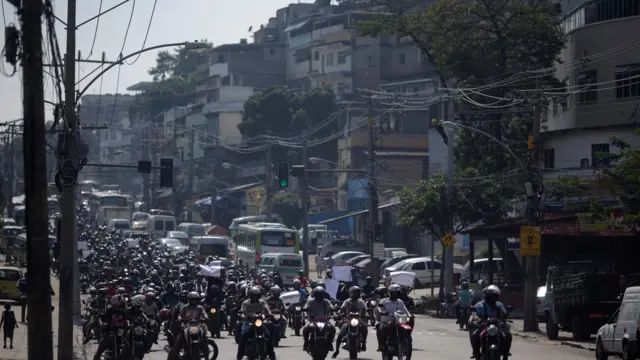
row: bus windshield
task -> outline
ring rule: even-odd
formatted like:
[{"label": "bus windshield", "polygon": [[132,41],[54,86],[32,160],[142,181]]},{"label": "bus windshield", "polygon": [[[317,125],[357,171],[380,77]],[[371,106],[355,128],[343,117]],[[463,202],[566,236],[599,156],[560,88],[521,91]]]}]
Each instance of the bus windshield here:
[{"label": "bus windshield", "polygon": [[261,234],[261,245],[266,246],[278,246],[276,247],[295,246],[295,234],[292,232],[287,232],[277,231],[279,232],[264,230]]},{"label": "bus windshield", "polygon": [[200,254],[203,256],[212,256],[227,257],[228,253],[228,248],[226,244],[200,244]]},{"label": "bus windshield", "polygon": [[118,195],[119,196],[103,196],[100,201],[101,206],[125,206],[127,205],[127,201],[126,197]]}]

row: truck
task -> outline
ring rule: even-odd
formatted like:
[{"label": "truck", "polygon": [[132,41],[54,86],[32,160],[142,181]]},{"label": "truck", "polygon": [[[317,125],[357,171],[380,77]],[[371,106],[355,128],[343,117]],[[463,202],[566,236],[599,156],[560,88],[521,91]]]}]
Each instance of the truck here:
[{"label": "truck", "polygon": [[132,213],[130,207],[108,206],[104,206],[99,209],[97,216],[97,226],[106,226],[109,220],[116,219],[131,219]]},{"label": "truck", "polygon": [[621,291],[618,282],[619,276],[613,264],[599,263],[591,261],[578,261],[560,265],[553,265],[548,268],[547,275],[547,291],[545,295],[545,308],[547,335],[550,340],[557,340],[559,330],[570,332],[574,340],[589,340],[592,334],[596,334],[598,330],[619,307],[621,303]]}]

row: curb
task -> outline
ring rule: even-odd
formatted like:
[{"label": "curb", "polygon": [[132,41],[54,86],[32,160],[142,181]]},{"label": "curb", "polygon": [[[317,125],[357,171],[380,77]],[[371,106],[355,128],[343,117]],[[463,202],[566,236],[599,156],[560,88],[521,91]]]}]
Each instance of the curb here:
[{"label": "curb", "polygon": [[587,351],[595,352],[595,348],[584,345],[579,343],[568,341],[561,341],[560,344],[566,346],[572,347],[578,349],[589,350]]}]

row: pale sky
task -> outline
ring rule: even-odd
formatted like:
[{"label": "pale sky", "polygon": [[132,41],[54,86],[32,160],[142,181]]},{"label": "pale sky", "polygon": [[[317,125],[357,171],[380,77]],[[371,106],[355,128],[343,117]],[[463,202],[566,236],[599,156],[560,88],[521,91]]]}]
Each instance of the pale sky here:
[{"label": "pale sky", "polygon": [[[252,25],[254,30],[258,29],[260,24],[266,24],[269,17],[275,17],[276,10],[294,2],[314,2],[310,0],[157,0],[156,10],[145,47],[167,43],[197,40],[205,38],[215,45],[238,42],[242,37],[252,41],[248,28]],[[102,52],[106,53],[107,60],[116,60],[123,45],[126,28],[134,2],[135,8],[130,30],[123,51],[124,55],[141,49],[155,0],[132,0],[101,17],[93,52],[91,59],[100,60]],[[118,90],[118,67],[114,68],[102,78],[102,93],[126,92],[127,87],[140,81],[152,80],[146,71],[155,63],[156,52],[143,53],[134,65],[122,65]],[[11,79],[0,75],[0,88],[2,92],[0,99],[0,123],[22,117],[22,104],[21,69]],[[77,32],[77,49],[81,51],[83,59],[89,55],[95,31],[95,20],[79,28]],[[78,24],[96,15],[99,8],[100,0],[78,0],[77,13]],[[19,23],[13,8],[6,0],[1,0],[4,4],[4,16],[6,23]],[[66,21],[67,3],[63,0],[54,0],[55,13],[58,17]],[[64,57],[66,45],[64,25],[58,23],[57,28],[60,50]],[[50,77],[45,75],[45,99],[57,102],[53,95]],[[95,64],[81,64],[77,77],[78,80],[95,68]],[[103,0],[103,11],[121,2],[121,0]],[[100,81],[97,81],[88,94],[100,94]],[[46,106],[46,119],[52,118],[51,107]],[[11,70],[10,65],[4,64],[7,71]],[[4,47],[4,37],[0,37],[0,41]]]}]

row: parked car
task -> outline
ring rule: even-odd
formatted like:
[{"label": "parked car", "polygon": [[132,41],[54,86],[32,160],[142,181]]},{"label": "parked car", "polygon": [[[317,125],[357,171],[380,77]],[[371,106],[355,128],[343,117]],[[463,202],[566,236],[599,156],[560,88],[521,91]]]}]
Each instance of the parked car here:
[{"label": "parked car", "polygon": [[358,251],[344,251],[335,254],[328,258],[326,258],[326,264],[325,268],[330,269],[334,266],[343,266],[347,264],[346,262],[352,258],[361,255],[366,255],[362,252]]},{"label": "parked car", "polygon": [[419,255],[413,254],[404,254],[406,255],[401,255],[392,257],[387,259],[383,262],[382,263],[380,267],[380,274],[384,274],[384,269],[388,267],[391,267],[403,260],[416,257],[419,257]]},{"label": "parked car", "polygon": [[368,259],[370,259],[370,255],[366,254],[362,254],[364,255],[359,255],[347,260],[345,265],[350,266],[354,266],[363,260]]},{"label": "parked car", "polygon": [[318,247],[318,254],[320,259],[329,257],[340,252],[351,251],[359,252],[363,253],[366,249],[364,244],[356,242],[351,240],[341,239],[334,239],[329,241],[323,245]]},{"label": "parked car", "polygon": [[[411,258],[401,261],[395,265],[384,269],[384,279],[386,284],[389,284],[391,279],[390,273],[396,271],[406,271],[415,273],[416,276],[415,281],[414,288],[418,288],[423,285],[431,283],[431,271],[432,265],[434,270],[433,275],[433,279],[434,283],[438,283],[440,280],[440,270],[442,267],[442,263],[437,260],[433,260],[429,257],[418,257],[416,258]],[[454,263],[454,275],[463,273],[463,266]]]},{"label": "parked car", "polygon": [[625,290],[621,306],[611,317],[605,324],[598,329],[596,337],[596,349],[595,351],[596,359],[606,359],[610,356],[620,356],[624,359],[636,359],[638,355],[638,330],[640,327],[640,287],[629,287]]}]

